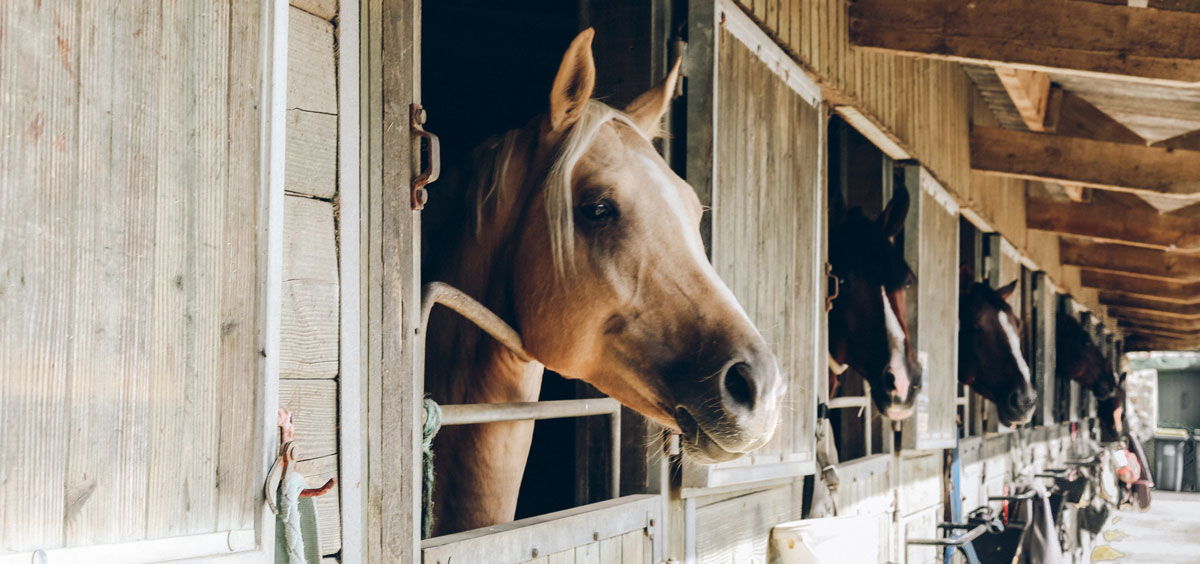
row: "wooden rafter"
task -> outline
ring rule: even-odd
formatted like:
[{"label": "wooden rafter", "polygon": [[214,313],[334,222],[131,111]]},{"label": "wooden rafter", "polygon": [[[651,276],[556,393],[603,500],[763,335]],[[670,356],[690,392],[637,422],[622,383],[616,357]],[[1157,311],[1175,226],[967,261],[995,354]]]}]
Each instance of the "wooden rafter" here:
[{"label": "wooden rafter", "polygon": [[1200,331],[1200,315],[1188,315],[1167,311],[1136,308],[1120,306],[1109,306],[1108,310],[1111,315],[1120,319],[1141,322],[1149,324],[1159,324],[1171,328],[1194,328]]},{"label": "wooden rafter", "polygon": [[991,0],[984,2],[969,0],[857,0],[850,3],[850,41],[855,46],[965,62],[1020,66],[1034,70],[1113,75],[1169,84],[1190,84],[1200,82],[1200,43],[1193,40],[1200,31],[1200,14],[1173,12],[1063,0]]},{"label": "wooden rafter", "polygon": [[1156,297],[1109,291],[1100,291],[1099,296],[1100,303],[1107,306],[1135,308],[1156,311],[1174,312],[1182,315],[1193,316],[1200,316],[1200,295],[1194,301],[1183,303],[1177,301],[1157,299]]},{"label": "wooden rafter", "polygon": [[1196,255],[1151,249],[1111,243],[1098,243],[1063,237],[1060,243],[1060,259],[1063,264],[1125,273],[1137,276],[1146,276],[1190,282],[1200,281],[1200,255]]},{"label": "wooden rafter", "polygon": [[1026,222],[1028,228],[1108,240],[1163,249],[1200,250],[1200,218],[1158,213],[1139,201],[1131,205],[1120,198],[1098,197],[1087,203],[1067,202],[1029,195],[1026,204]]},{"label": "wooden rafter", "polygon": [[1039,132],[1044,131],[1046,115],[1050,93],[1050,79],[1048,73],[1005,66],[996,66],[995,71],[1022,119],[1029,130]]},{"label": "wooden rafter", "polygon": [[1096,269],[1084,268],[1080,270],[1080,281],[1083,286],[1130,295],[1149,297],[1159,300],[1186,304],[1200,301],[1200,282],[1190,282],[1148,277]]},{"label": "wooden rafter", "polygon": [[1172,150],[1177,149],[1182,149],[1196,151],[1200,151],[1200,130],[1197,130],[1186,133],[1154,143],[1152,146],[1164,148]]},{"label": "wooden rafter", "polygon": [[1139,135],[1128,127],[1098,108],[1083,97],[1069,91],[1060,91],[1059,101],[1052,100],[1046,117],[1045,132],[1068,137],[1077,137],[1095,140],[1140,145],[1145,144],[1145,140]]},{"label": "wooden rafter", "polygon": [[971,132],[970,147],[971,169],[989,174],[1087,186],[1100,189],[1139,193],[1186,195],[1200,193],[1200,151],[1171,150],[1155,147],[981,127],[974,127]]}]

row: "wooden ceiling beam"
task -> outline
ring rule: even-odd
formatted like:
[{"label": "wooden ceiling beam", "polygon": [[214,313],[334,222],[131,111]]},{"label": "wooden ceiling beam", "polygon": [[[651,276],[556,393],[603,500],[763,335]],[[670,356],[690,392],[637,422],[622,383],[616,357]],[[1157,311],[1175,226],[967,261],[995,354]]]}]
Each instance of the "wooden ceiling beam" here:
[{"label": "wooden ceiling beam", "polygon": [[972,127],[970,142],[970,161],[972,170],[996,175],[1087,186],[1098,189],[1138,193],[1185,195],[1200,193],[1200,151],[1177,150],[1056,135],[1042,134],[983,127]]},{"label": "wooden ceiling beam", "polygon": [[1096,75],[1111,75],[1160,84],[1189,85],[1200,82],[1200,43],[1193,40],[1200,31],[1200,14],[1164,11],[1063,0],[922,0],[855,0],[850,3],[850,42],[858,47],[964,62],[1017,66],[1033,70]]},{"label": "wooden ceiling beam", "polygon": [[1045,132],[1070,137],[1077,137],[1102,141],[1140,145],[1146,144],[1144,138],[1079,95],[1068,91],[1062,91],[1056,100],[1052,100],[1046,117]]},{"label": "wooden ceiling beam", "polygon": [[1184,282],[1200,282],[1200,255],[1174,252],[1110,243],[1097,243],[1078,239],[1063,237],[1060,241],[1060,259],[1062,264],[1124,273],[1128,274],[1178,280]]},{"label": "wooden ceiling beam", "polygon": [[1147,277],[1104,270],[1097,270],[1083,267],[1080,272],[1080,282],[1083,286],[1108,291],[1120,292],[1127,295],[1134,295],[1183,304],[1188,304],[1200,301],[1200,283]]},{"label": "wooden ceiling beam", "polygon": [[1185,329],[1175,329],[1167,327],[1139,322],[1121,320],[1119,324],[1127,334],[1132,333],[1182,339],[1192,339],[1200,341],[1200,329],[1187,328]]},{"label": "wooden ceiling beam", "polygon": [[[1145,0],[1145,8],[1172,11],[1178,11],[1200,13],[1200,0]],[[1131,0],[1085,0],[1094,3],[1113,5],[1129,5]]]},{"label": "wooden ceiling beam", "polygon": [[1120,306],[1109,306],[1108,310],[1110,315],[1119,319],[1146,323],[1159,324],[1171,328],[1194,328],[1200,331],[1200,315],[1190,315],[1168,311]]},{"label": "wooden ceiling beam", "polygon": [[1099,300],[1102,305],[1117,307],[1126,307],[1158,311],[1173,312],[1184,315],[1195,316],[1200,316],[1200,296],[1191,302],[1181,303],[1177,301],[1159,299],[1155,297],[1103,290],[1099,291]]},{"label": "wooden ceiling beam", "polygon": [[1197,349],[1200,344],[1200,339],[1175,339],[1163,337],[1143,336],[1138,335],[1126,340],[1125,349],[1128,351],[1188,351]]},{"label": "wooden ceiling beam", "polygon": [[1164,148],[1170,150],[1180,149],[1196,151],[1200,151],[1200,130],[1197,130],[1186,133],[1154,143],[1152,146]]},{"label": "wooden ceiling beam", "polygon": [[1044,131],[1051,86],[1048,73],[1005,66],[996,66],[995,71],[1022,119],[1029,130],[1039,132]]},{"label": "wooden ceiling beam", "polygon": [[1088,203],[1067,202],[1027,195],[1026,206],[1026,222],[1028,228],[1126,243],[1163,249],[1200,250],[1200,219],[1183,216],[1158,213],[1139,201],[1140,205],[1130,206],[1116,199],[1094,198]]}]

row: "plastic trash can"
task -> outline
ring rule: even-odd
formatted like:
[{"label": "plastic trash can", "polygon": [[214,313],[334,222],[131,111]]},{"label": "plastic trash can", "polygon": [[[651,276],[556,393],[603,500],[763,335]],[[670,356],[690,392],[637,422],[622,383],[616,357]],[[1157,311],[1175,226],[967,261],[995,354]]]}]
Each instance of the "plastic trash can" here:
[{"label": "plastic trash can", "polygon": [[1185,450],[1185,446],[1191,438],[1190,434],[1187,430],[1179,429],[1159,428],[1154,435],[1155,451],[1154,474],[1153,479],[1158,490],[1180,491],[1182,484]]},{"label": "plastic trash can", "polygon": [[1192,436],[1192,449],[1193,461],[1192,459],[1193,481],[1194,491],[1200,492],[1200,429],[1194,429]]}]

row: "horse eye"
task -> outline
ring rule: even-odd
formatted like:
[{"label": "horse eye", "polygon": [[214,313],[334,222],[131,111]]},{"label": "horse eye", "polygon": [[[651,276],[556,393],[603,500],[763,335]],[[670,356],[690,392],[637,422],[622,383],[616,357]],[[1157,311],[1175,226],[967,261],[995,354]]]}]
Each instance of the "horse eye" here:
[{"label": "horse eye", "polygon": [[581,205],[579,209],[582,216],[586,219],[596,222],[609,220],[616,216],[616,207],[611,201],[605,200],[587,203]]}]

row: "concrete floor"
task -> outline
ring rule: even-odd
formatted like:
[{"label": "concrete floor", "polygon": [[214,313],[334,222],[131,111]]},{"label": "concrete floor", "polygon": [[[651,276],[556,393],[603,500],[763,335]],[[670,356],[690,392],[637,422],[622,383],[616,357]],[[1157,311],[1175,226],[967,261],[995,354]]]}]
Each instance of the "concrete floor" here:
[{"label": "concrete floor", "polygon": [[1091,554],[1093,563],[1136,564],[1200,564],[1200,493],[1188,493],[1161,491],[1153,491],[1150,511],[1142,513],[1129,509],[1115,513],[1102,533],[1095,540]]}]

